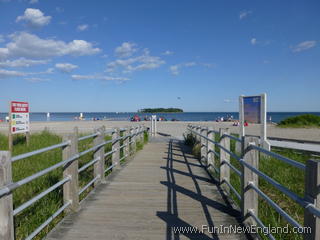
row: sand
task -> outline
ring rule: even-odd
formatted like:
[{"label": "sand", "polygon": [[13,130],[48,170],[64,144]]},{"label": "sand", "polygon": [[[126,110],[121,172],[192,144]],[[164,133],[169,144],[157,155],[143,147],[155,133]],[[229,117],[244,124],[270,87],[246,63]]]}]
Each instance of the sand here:
[{"label": "sand", "polygon": [[[88,133],[93,132],[95,128],[105,125],[107,128],[131,126],[141,124],[150,127],[151,122],[138,122],[140,123],[125,121],[66,121],[64,122],[32,122],[30,127],[31,129],[31,133],[42,131],[46,126],[51,131],[58,134],[64,135],[72,132],[74,127],[78,126],[80,133]],[[239,133],[239,127],[235,127],[229,122],[192,122],[180,121],[178,122],[157,122],[157,128],[158,132],[168,134],[176,138],[182,139],[183,135],[186,131],[186,127],[190,124],[206,126],[211,126],[217,130],[220,128],[229,128],[232,133]],[[280,128],[273,125],[268,125],[267,134],[270,137],[275,137],[304,140],[320,141],[320,129],[314,128]],[[249,125],[246,129],[246,134],[259,135],[260,131],[260,127],[257,125]],[[0,123],[0,132],[6,134],[8,131],[8,123]]]}]

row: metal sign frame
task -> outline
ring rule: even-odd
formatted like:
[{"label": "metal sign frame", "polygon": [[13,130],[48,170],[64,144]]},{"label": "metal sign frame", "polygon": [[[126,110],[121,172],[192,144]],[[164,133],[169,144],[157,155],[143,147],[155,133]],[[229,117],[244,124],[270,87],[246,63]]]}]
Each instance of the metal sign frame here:
[{"label": "metal sign frame", "polygon": [[260,145],[264,148],[268,150],[270,150],[270,144],[267,140],[267,99],[266,92],[262,94],[253,96],[247,96],[241,95],[239,98],[239,115],[240,137],[244,137],[245,135],[245,129],[244,122],[245,124],[244,113],[244,98],[249,97],[260,97],[261,100],[260,105]]}]

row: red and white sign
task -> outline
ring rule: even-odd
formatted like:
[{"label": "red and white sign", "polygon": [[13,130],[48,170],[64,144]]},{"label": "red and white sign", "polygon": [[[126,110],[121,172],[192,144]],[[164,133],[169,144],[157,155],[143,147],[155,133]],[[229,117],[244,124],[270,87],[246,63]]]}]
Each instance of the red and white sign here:
[{"label": "red and white sign", "polygon": [[12,101],[11,104],[11,113],[29,113],[29,106],[28,102],[22,102]]},{"label": "red and white sign", "polygon": [[29,106],[28,102],[22,102],[12,101],[10,104],[10,121],[11,127],[10,125],[11,133],[13,134],[29,132],[30,128],[29,127]]}]

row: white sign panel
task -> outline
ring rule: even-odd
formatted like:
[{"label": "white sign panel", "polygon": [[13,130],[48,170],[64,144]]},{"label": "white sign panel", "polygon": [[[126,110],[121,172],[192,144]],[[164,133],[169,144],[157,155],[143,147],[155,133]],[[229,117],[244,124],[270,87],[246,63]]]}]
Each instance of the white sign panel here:
[{"label": "white sign panel", "polygon": [[11,129],[11,133],[13,134],[24,133],[29,132],[30,129],[29,124],[30,124],[29,117],[29,104],[26,102],[20,102],[12,101],[10,105],[10,117],[11,123],[10,121]]}]

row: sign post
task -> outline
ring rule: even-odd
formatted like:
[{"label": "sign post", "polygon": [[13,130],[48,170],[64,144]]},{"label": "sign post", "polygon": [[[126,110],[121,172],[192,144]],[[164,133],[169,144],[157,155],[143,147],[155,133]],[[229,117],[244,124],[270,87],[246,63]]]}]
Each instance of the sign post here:
[{"label": "sign post", "polygon": [[13,145],[13,134],[25,133],[26,134],[26,138],[27,144],[29,144],[30,132],[30,127],[29,122],[30,124],[29,117],[29,103],[27,102],[22,102],[12,101],[10,102],[9,115],[9,151],[12,151]]},{"label": "sign post", "polygon": [[153,136],[155,136],[157,131],[156,127],[156,123],[157,119],[156,115],[152,115],[151,118],[151,132]]},{"label": "sign post", "polygon": [[243,96],[243,95],[239,97],[239,111],[240,133],[240,137],[244,137],[245,135],[245,123],[251,123],[260,124],[260,144],[264,149],[269,150],[270,150],[270,144],[267,140],[267,129],[266,98],[266,94],[264,93],[259,95],[253,96]]}]

